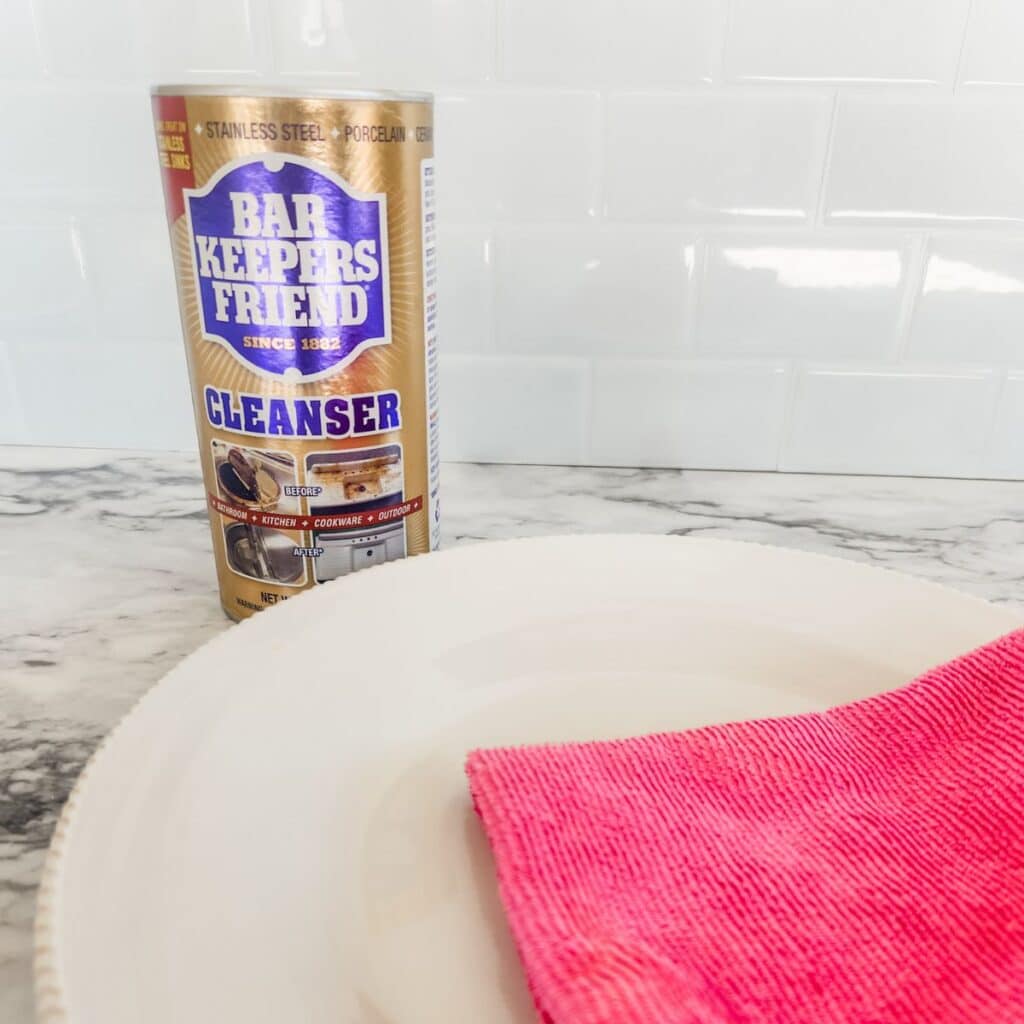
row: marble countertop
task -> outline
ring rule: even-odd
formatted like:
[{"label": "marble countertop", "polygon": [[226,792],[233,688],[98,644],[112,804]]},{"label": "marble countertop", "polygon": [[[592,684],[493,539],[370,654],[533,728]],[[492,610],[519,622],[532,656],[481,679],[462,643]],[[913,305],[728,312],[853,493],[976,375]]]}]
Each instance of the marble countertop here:
[{"label": "marble countertop", "polygon": [[[187,653],[230,625],[218,603],[202,487],[195,455],[0,447],[0,1014],[5,1024],[27,1024],[31,1019],[31,929],[35,890],[52,827],[75,777],[102,736],[144,691]],[[510,466],[448,465],[443,477],[446,544],[528,535],[582,532],[654,532],[755,541],[821,552],[901,570],[1003,603],[1024,602],[1024,483],[732,473]]]}]

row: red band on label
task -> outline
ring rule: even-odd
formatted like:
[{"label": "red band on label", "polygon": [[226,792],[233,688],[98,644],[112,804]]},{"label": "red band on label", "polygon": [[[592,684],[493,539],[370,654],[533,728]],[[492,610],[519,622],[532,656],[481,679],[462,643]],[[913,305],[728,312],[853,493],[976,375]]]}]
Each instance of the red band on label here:
[{"label": "red band on label", "polygon": [[229,503],[212,494],[207,494],[210,506],[221,514],[238,521],[285,530],[351,529],[372,527],[398,521],[421,510],[423,506],[423,496],[417,496],[404,502],[367,511],[359,511],[321,515],[288,515],[237,506]]},{"label": "red band on label", "polygon": [[161,166],[167,215],[170,224],[184,214],[184,198],[182,190],[195,187],[195,180],[190,133],[194,129],[188,124],[185,98],[175,96],[154,96],[152,102],[159,157]]}]

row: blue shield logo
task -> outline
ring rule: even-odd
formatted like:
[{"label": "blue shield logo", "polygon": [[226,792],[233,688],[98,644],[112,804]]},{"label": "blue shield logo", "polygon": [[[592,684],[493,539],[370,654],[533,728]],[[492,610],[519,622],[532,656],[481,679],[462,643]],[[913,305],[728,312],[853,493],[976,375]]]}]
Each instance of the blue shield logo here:
[{"label": "blue shield logo", "polygon": [[202,333],[207,340],[224,345],[249,368],[268,376],[296,382],[320,379],[340,370],[370,347],[390,343],[386,195],[360,193],[338,177],[310,161],[292,155],[268,154],[234,161],[219,172],[203,189],[185,192]]}]

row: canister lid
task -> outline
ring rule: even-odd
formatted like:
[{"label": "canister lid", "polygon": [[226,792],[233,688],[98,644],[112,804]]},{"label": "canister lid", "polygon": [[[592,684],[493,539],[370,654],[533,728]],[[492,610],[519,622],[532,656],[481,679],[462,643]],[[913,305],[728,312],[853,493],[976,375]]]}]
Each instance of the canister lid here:
[{"label": "canister lid", "polygon": [[244,85],[213,83],[193,83],[186,85],[156,85],[151,88],[151,94],[157,96],[210,96],[297,99],[305,98],[314,99],[367,100],[433,103],[433,94],[429,92],[378,90],[304,88],[275,85],[248,84]]}]

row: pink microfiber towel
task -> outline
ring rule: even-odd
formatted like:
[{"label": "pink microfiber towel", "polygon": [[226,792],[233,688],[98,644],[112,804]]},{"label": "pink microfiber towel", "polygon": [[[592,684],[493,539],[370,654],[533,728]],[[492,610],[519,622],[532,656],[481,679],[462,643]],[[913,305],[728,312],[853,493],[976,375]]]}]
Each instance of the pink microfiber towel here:
[{"label": "pink microfiber towel", "polygon": [[541,1020],[548,1024],[1017,1024],[1024,1021],[1024,636],[1022,630],[927,674],[901,690],[820,713],[620,741],[477,751],[467,764],[472,794],[493,848],[502,896]]}]

